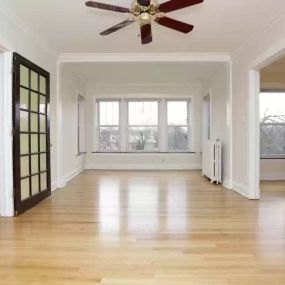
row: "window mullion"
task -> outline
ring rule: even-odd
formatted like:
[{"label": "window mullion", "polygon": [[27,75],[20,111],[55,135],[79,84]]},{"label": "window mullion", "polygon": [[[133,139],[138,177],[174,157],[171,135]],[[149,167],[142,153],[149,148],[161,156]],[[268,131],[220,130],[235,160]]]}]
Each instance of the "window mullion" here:
[{"label": "window mullion", "polygon": [[165,99],[164,99],[159,102],[159,151],[162,152],[167,152],[168,148],[168,135],[167,116],[167,103]]},{"label": "window mullion", "polygon": [[123,100],[120,101],[120,118],[119,122],[120,138],[120,150],[121,152],[125,152],[128,150],[127,145],[128,137],[127,139],[128,132],[127,127],[128,129],[128,114],[127,101],[123,99]]}]

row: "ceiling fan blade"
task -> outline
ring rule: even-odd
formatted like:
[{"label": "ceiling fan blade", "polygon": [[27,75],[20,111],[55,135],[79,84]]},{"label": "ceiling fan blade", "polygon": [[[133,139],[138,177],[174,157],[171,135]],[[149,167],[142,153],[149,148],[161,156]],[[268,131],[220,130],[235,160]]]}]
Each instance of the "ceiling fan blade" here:
[{"label": "ceiling fan blade", "polygon": [[130,10],[127,8],[107,4],[95,2],[93,1],[89,1],[85,3],[87,7],[97,8],[100,9],[112,11],[116,12],[125,13],[130,13]]},{"label": "ceiling fan blade", "polygon": [[148,44],[152,42],[152,35],[151,24],[147,24],[145,25],[141,25],[141,40],[142,44]]},{"label": "ceiling fan blade", "polygon": [[156,19],[156,22],[161,25],[180,32],[184,33],[188,33],[192,31],[194,27],[195,26],[186,23],[175,20],[171,18],[165,17],[160,17]]},{"label": "ceiling fan blade", "polygon": [[203,2],[205,0],[179,0],[181,1],[174,0],[170,0],[170,1],[163,3],[158,6],[158,10],[165,13],[181,9],[191,6],[196,5]]},{"label": "ceiling fan blade", "polygon": [[105,36],[115,32],[135,22],[135,19],[131,18],[129,19],[128,19],[108,29],[100,33],[100,35],[101,35]]},{"label": "ceiling fan blade", "polygon": [[150,5],[150,0],[137,0],[137,3],[142,6],[146,6],[146,7]]}]

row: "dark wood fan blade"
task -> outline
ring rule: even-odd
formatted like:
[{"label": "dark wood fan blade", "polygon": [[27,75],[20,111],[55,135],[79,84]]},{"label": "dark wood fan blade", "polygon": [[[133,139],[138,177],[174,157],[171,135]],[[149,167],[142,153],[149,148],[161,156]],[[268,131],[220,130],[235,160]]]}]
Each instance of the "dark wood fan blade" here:
[{"label": "dark wood fan blade", "polygon": [[203,2],[203,0],[179,0],[181,1],[175,0],[170,0],[170,1],[163,3],[158,6],[158,10],[165,13],[173,11],[180,9],[191,6],[196,5]]},{"label": "dark wood fan blade", "polygon": [[142,6],[149,6],[150,4],[150,0],[137,0],[138,4]]},{"label": "dark wood fan blade", "polygon": [[178,21],[171,18],[165,17],[161,17],[156,19],[156,22],[161,25],[180,32],[184,33],[188,33],[192,31],[194,27],[194,26],[189,24]]},{"label": "dark wood fan blade", "polygon": [[130,13],[130,10],[127,8],[107,4],[95,2],[93,1],[90,1],[86,2],[86,4],[87,7],[97,8],[105,10],[108,10],[116,12],[125,13]]},{"label": "dark wood fan blade", "polygon": [[141,25],[141,38],[142,44],[148,44],[152,42],[152,35],[151,24],[147,24],[145,25]]},{"label": "dark wood fan blade", "polygon": [[124,21],[104,31],[99,34],[105,36],[115,32],[135,22],[135,19],[128,19]]}]

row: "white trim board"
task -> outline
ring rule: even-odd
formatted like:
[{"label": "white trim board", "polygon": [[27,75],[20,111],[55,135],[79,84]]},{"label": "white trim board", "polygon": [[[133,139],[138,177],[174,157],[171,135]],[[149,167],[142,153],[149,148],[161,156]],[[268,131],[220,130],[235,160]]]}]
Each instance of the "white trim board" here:
[{"label": "white trim board", "polygon": [[84,168],[82,167],[79,168],[67,174],[62,177],[61,178],[58,183],[58,188],[64,188],[68,182],[80,174],[84,171]]},{"label": "white trim board", "polygon": [[250,199],[248,195],[248,187],[239,183],[234,181],[233,184],[233,190],[237,193],[249,199]]},{"label": "white trim board", "polygon": [[230,62],[231,58],[230,54],[226,53],[63,53],[59,55],[58,62],[62,63],[63,62]]},{"label": "white trim board", "polygon": [[13,187],[13,168],[12,145],[13,140],[12,135],[12,128],[13,124],[12,119],[12,72],[11,74],[12,66],[12,52],[4,52],[2,55],[2,80],[3,82],[2,87],[4,87],[0,91],[0,111],[1,115],[0,126],[1,130],[0,135],[1,146],[0,153],[0,165],[1,163],[0,172],[0,216],[9,217],[14,216],[14,210]]}]

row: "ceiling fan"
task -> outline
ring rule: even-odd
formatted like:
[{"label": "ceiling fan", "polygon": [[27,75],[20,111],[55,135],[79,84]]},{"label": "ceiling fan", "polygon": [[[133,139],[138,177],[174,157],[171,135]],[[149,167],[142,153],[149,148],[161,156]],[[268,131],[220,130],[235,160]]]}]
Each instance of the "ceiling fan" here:
[{"label": "ceiling fan", "polygon": [[142,44],[149,44],[152,40],[151,22],[154,21],[160,25],[170,28],[183,33],[188,33],[193,30],[194,26],[186,23],[175,20],[166,16],[165,13],[177,10],[191,6],[196,5],[203,2],[203,0],[171,0],[162,4],[158,4],[157,0],[134,0],[132,4],[130,9],[118,6],[90,1],[86,2],[87,7],[97,8],[117,12],[123,13],[127,13],[132,14],[130,18],[100,33],[100,35],[105,36],[117,31],[137,21],[140,23],[141,35],[141,40]]}]

